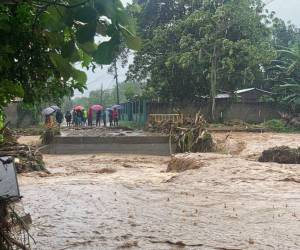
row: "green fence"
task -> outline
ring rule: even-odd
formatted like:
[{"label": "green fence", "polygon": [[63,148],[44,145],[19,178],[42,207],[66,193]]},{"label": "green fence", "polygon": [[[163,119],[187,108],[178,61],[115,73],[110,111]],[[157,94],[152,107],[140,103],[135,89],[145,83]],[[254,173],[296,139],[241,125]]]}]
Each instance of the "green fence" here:
[{"label": "green fence", "polygon": [[139,100],[131,102],[121,104],[121,120],[126,121],[133,122],[139,125],[145,125],[147,121],[147,115],[148,117],[147,110],[147,101],[143,100]]}]

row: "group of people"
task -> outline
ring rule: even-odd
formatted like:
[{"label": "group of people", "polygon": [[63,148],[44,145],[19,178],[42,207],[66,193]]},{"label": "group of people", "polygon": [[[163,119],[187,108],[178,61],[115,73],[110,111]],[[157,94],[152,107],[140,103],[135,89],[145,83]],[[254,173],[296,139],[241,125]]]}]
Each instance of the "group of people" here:
[{"label": "group of people", "polygon": [[[109,127],[118,126],[118,122],[119,118],[118,110],[116,108],[112,109],[100,110],[95,111],[90,108],[88,111],[84,110],[85,109],[80,110],[76,110],[68,111],[65,114],[65,119],[68,127],[74,126],[78,127],[85,126],[91,126],[95,125],[100,127],[102,122],[104,127],[107,127],[107,120],[109,123]],[[94,117],[95,119],[95,124],[94,121]],[[94,115],[95,112],[95,117]]]}]

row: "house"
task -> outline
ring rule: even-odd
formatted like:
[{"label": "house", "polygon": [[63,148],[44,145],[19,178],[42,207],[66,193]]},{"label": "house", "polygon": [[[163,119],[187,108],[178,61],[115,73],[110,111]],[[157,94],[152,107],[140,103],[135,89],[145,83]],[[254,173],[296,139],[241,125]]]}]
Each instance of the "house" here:
[{"label": "house", "polygon": [[262,97],[269,96],[273,95],[272,94],[272,92],[271,92],[256,88],[247,88],[249,89],[244,89],[235,91],[235,95],[238,97],[241,102],[252,103],[256,103],[261,102]]},{"label": "house", "polygon": [[215,96],[217,97],[214,97],[218,100],[224,100],[228,99],[228,100],[235,97],[241,102],[248,103],[256,103],[260,102],[262,97],[269,96],[273,95],[272,94],[272,92],[271,92],[256,88],[246,88],[248,89],[243,89],[235,91],[234,94],[228,93],[221,93]]}]

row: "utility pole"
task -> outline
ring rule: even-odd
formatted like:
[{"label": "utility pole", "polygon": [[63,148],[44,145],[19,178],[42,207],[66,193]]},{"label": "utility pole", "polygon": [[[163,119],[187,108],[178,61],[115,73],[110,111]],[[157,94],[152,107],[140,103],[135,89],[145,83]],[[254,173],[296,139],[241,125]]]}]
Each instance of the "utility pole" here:
[{"label": "utility pole", "polygon": [[114,62],[113,66],[114,68],[114,77],[116,81],[117,98],[117,104],[120,104],[119,93],[119,89],[118,74],[117,63],[117,59],[115,59]]},{"label": "utility pole", "polygon": [[100,102],[103,106],[103,84],[101,84],[100,97]]}]

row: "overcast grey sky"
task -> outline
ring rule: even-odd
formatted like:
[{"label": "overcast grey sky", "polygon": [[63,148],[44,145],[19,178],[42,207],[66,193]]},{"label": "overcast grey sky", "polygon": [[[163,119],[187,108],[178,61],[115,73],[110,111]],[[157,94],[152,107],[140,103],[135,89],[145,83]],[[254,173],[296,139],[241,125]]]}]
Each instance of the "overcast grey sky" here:
[{"label": "overcast grey sky", "polygon": [[[267,8],[272,11],[276,12],[278,17],[282,18],[286,21],[290,21],[297,26],[300,27],[300,0],[274,0],[272,3],[268,4]],[[102,84],[104,88],[112,88],[115,83],[113,76],[107,73],[107,67],[102,67],[104,68],[98,67],[95,72],[96,73],[91,72],[87,72],[88,78],[87,84],[88,90],[83,95],[87,96],[91,90],[100,89]],[[127,68],[123,69],[120,69],[120,81],[124,81],[126,77],[125,75],[127,70]],[[131,0],[123,0],[124,5],[132,1]],[[82,96],[82,94],[76,92],[75,96]],[[265,1],[271,1],[267,0]]]},{"label": "overcast grey sky", "polygon": [[300,0],[275,0],[266,7],[270,10],[271,10],[275,11],[277,14],[277,16],[285,20],[286,21],[290,21],[296,25],[296,26],[300,27],[300,14],[299,16],[300,10]]}]

